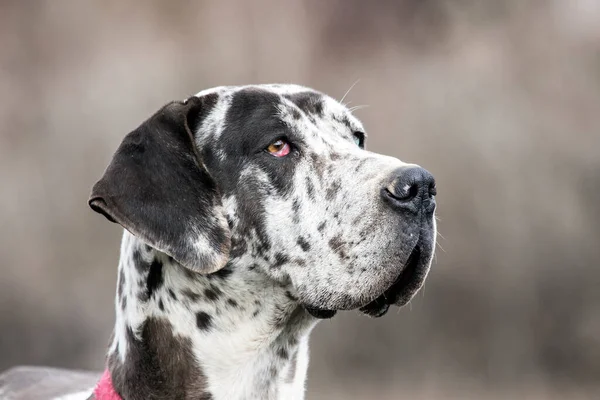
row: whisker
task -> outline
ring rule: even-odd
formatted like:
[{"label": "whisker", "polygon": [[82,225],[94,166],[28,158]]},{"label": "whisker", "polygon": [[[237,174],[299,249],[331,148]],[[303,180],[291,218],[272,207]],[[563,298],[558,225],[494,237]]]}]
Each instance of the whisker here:
[{"label": "whisker", "polygon": [[357,79],[350,87],[346,92],[342,98],[341,97],[340,103],[344,103],[343,102],[346,97],[357,83],[361,80],[359,79]]},{"label": "whisker", "polygon": [[352,112],[365,108],[369,107],[369,105],[359,105],[349,108],[349,111]]},{"label": "whisker", "polygon": [[436,242],[437,246],[441,249],[439,250],[443,251],[445,254],[446,252],[443,247],[438,243],[440,242]]}]

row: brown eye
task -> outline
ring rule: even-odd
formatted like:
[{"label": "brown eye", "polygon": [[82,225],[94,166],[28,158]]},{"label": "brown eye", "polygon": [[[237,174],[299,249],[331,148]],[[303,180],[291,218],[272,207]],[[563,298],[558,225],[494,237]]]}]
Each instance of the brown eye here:
[{"label": "brown eye", "polygon": [[268,146],[266,150],[271,154],[274,156],[279,157],[283,157],[290,153],[290,147],[289,143],[281,139],[279,139]]}]

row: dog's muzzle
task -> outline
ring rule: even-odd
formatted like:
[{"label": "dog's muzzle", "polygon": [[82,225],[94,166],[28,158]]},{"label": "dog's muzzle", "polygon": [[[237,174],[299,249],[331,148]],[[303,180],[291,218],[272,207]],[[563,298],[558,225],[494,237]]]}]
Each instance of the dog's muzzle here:
[{"label": "dog's muzzle", "polygon": [[[433,215],[436,205],[435,201],[436,189],[434,177],[426,170],[418,166],[401,167],[390,175],[390,182],[381,189],[382,200],[407,220],[419,225],[420,234],[418,239],[395,281],[376,298],[360,308],[360,311],[372,317],[382,317],[388,310],[390,305],[405,306],[422,286],[428,273],[434,250],[435,236],[435,230],[433,222]],[[311,307],[306,307],[307,311],[316,318],[331,318],[336,314],[336,310],[330,310]]]}]

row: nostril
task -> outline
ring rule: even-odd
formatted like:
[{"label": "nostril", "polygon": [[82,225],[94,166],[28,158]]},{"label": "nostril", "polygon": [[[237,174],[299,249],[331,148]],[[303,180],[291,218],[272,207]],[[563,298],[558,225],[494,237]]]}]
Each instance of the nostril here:
[{"label": "nostril", "polygon": [[409,201],[415,198],[419,193],[419,185],[415,184],[406,184],[401,186],[397,184],[392,183],[386,190],[391,197],[398,200],[405,201]]},{"label": "nostril", "polygon": [[420,167],[411,167],[402,168],[398,170],[392,175],[391,183],[385,187],[385,196],[389,200],[396,203],[397,206],[413,208],[418,207],[426,201],[437,194],[434,177],[426,170]]}]

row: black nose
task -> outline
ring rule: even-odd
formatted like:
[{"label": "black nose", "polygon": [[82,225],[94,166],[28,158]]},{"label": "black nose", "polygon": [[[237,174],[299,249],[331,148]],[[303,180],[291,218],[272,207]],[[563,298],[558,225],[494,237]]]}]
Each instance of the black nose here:
[{"label": "black nose", "polygon": [[423,168],[414,166],[400,168],[393,172],[389,178],[388,183],[382,188],[381,193],[384,199],[394,207],[411,211],[417,212],[421,209],[431,213],[435,207],[435,198],[436,192],[435,181],[433,175]]}]

